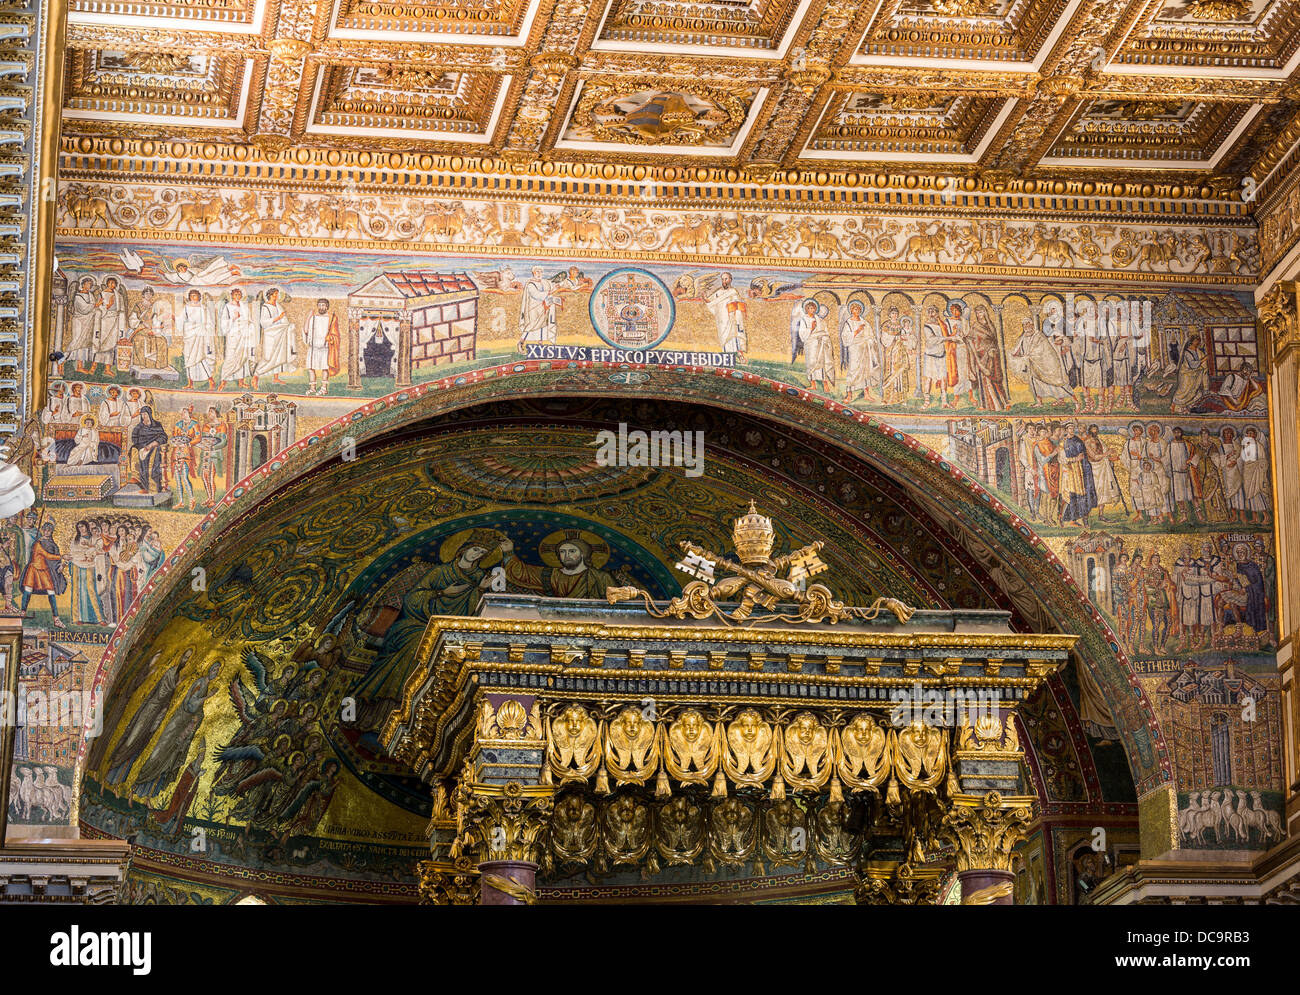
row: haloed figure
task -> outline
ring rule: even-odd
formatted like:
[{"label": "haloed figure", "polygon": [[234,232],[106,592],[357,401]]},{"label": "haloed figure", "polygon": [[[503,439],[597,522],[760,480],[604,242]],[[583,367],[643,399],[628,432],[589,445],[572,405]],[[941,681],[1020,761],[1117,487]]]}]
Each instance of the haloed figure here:
[{"label": "haloed figure", "polygon": [[[316,301],[316,312],[307,320],[304,332],[307,348],[307,367],[310,380],[307,394],[325,395],[328,391],[329,377],[339,371],[339,349],[340,335],[337,315],[330,312],[328,299],[321,298]],[[319,373],[319,386],[317,382]]]},{"label": "haloed figure", "polygon": [[227,437],[224,431],[218,408],[214,405],[207,408],[199,439],[199,472],[205,494],[204,507],[213,507],[217,497],[216,481],[223,468],[223,455]]}]

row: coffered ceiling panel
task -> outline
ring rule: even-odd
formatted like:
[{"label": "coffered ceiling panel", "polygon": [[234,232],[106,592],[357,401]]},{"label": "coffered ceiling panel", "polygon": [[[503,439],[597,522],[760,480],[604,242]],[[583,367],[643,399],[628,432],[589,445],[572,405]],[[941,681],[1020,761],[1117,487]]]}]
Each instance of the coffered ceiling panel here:
[{"label": "coffered ceiling panel", "polygon": [[341,39],[364,39],[427,40],[445,43],[460,42],[519,46],[525,43],[544,0],[363,0],[334,0],[327,33],[329,37]]},{"label": "coffered ceiling panel", "polygon": [[130,25],[159,28],[177,26],[206,31],[251,34],[260,34],[266,26],[268,9],[274,7],[275,0],[177,0],[173,2],[149,2],[145,0],[69,0],[68,18],[70,25]]},{"label": "coffered ceiling panel", "polygon": [[335,136],[348,138],[387,137],[422,139],[453,145],[458,142],[489,142],[512,78],[490,74],[447,71],[419,65],[390,64],[382,66],[326,65],[317,74],[306,137]]},{"label": "coffered ceiling panel", "polygon": [[597,38],[591,47],[597,50],[648,51],[678,54],[696,52],[712,54],[727,52],[758,57],[779,57],[788,47],[814,0],[713,0],[707,3],[688,0],[611,0],[606,9]]},{"label": "coffered ceiling panel", "polygon": [[997,126],[1009,114],[1011,100],[934,92],[854,92],[833,93],[803,154],[803,158],[832,160],[916,162],[920,159],[941,164],[977,162]]},{"label": "coffered ceiling panel", "polygon": [[1029,0],[881,0],[852,61],[858,64],[894,64],[922,59],[960,60],[977,64],[1017,64],[1029,68],[1040,62],[1081,0],[1051,0],[1036,2]]},{"label": "coffered ceiling panel", "polygon": [[739,153],[767,91],[761,88],[720,88],[694,84],[670,88],[648,82],[642,88],[605,81],[590,81],[579,86],[562,137],[556,144],[556,150],[627,152],[633,150],[664,155],[713,155],[733,157]]},{"label": "coffered ceiling panel", "polygon": [[1148,165],[1154,167],[1212,169],[1257,115],[1262,105],[1177,99],[1162,101],[1105,100],[1089,101],[1055,145],[1045,161],[1065,165]]},{"label": "coffered ceiling panel", "polygon": [[1141,66],[1144,70],[1164,66],[1175,71],[1195,75],[1242,75],[1262,69],[1270,70],[1273,77],[1289,75],[1300,63],[1296,56],[1300,43],[1300,4],[1295,0],[1168,0],[1153,7],[1118,54],[1119,68]]},{"label": "coffered ceiling panel", "polygon": [[254,75],[254,60],[230,56],[115,50],[70,51],[66,63],[64,126],[71,131],[120,130],[125,125],[153,128],[176,126],[198,129],[242,128]]},{"label": "coffered ceiling panel", "polygon": [[539,170],[548,161],[617,170],[623,167],[737,169],[758,181],[805,167],[831,185],[900,172],[961,179],[964,190],[1102,174],[1179,186],[1185,195],[1231,196],[1250,175],[1261,185],[1300,141],[1300,0],[722,0],[70,0],[64,135],[195,139],[254,146],[264,154],[347,148],[474,156],[512,172]]}]

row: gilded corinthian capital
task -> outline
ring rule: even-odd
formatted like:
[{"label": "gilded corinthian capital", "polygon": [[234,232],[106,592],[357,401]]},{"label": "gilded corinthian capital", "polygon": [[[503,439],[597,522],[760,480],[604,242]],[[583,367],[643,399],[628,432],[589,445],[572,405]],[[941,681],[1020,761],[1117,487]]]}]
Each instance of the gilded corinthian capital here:
[{"label": "gilded corinthian capital", "polygon": [[420,904],[445,905],[476,905],[478,901],[478,871],[467,858],[461,857],[454,861],[422,861],[417,866]]},{"label": "gilded corinthian capital", "polygon": [[1291,281],[1277,283],[1272,289],[1258,304],[1260,323],[1268,338],[1263,350],[1262,358],[1267,362],[1280,362],[1285,353],[1300,346],[1300,324],[1297,319],[1296,285]]},{"label": "gilded corinthian capital", "polygon": [[985,870],[1011,872],[1013,848],[1025,838],[1027,830],[1034,818],[1034,799],[1027,797],[1005,797],[993,790],[983,796],[967,795],[953,795],[951,809],[944,815],[939,834],[955,846],[958,872]]},{"label": "gilded corinthian capital", "polygon": [[914,868],[910,863],[902,863],[891,868],[871,867],[860,868],[856,876],[855,897],[856,905],[937,905],[942,878],[942,870],[937,868]]},{"label": "gilded corinthian capital", "polygon": [[540,855],[539,842],[552,814],[554,789],[549,786],[526,786],[513,781],[503,786],[462,783],[457,793],[458,820],[461,828],[453,850],[453,856],[467,855],[479,863],[491,861],[521,861],[537,863]]}]

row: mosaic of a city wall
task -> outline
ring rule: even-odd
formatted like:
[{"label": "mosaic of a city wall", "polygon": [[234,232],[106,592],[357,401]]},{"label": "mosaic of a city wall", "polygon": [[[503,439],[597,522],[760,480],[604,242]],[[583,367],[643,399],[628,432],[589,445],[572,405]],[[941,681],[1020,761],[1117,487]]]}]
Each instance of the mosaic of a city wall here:
[{"label": "mosaic of a city wall", "polygon": [[[1273,561],[1266,397],[1249,303],[1232,292],[1142,287],[1131,295],[1107,286],[954,285],[914,277],[891,284],[844,268],[691,264],[692,250],[759,252],[757,228],[743,217],[735,233],[713,224],[692,243],[679,228],[646,215],[671,263],[587,255],[583,243],[644,245],[646,228],[625,234],[607,211],[585,221],[560,209],[494,206],[497,222],[515,225],[518,245],[537,238],[536,256],[269,248],[219,232],[248,229],[252,211],[279,237],[287,221],[266,202],[197,215],[176,195],[167,214],[132,203],[120,187],[86,207],[75,187],[64,195],[65,224],[141,225],[130,240],[62,237],[53,316],[59,361],[49,403],[29,430],[39,505],[7,530],[8,598],[47,630],[39,681],[72,688],[88,679],[117,620],[203,513],[274,453],[356,407],[402,386],[528,362],[613,362],[612,383],[635,385],[657,363],[754,374],[871,412],[963,467],[1045,539],[1116,631],[1152,691],[1166,695],[1187,661],[1208,667],[1230,657],[1262,673],[1271,639]],[[487,209],[461,207],[445,231],[426,215],[419,233],[489,241],[496,236]],[[1232,235],[1197,230],[1162,264],[1134,257],[1132,272],[1195,268],[1195,236],[1231,249]],[[76,746],[70,730],[28,749],[68,785]],[[1021,254],[1038,238],[1058,238],[1076,262],[1098,258],[1078,232],[1029,227]],[[793,221],[770,220],[781,231],[770,251],[817,256]],[[39,555],[64,561],[64,585],[28,569]],[[964,259],[947,229],[929,243],[941,259]],[[895,251],[910,259],[927,243],[895,230]],[[357,216],[369,237],[380,228],[380,214],[364,208]],[[1121,231],[1103,255],[1111,267],[1125,256]],[[853,241],[841,231],[827,255],[847,256]],[[206,228],[213,236],[175,242],[176,231]],[[337,231],[318,215],[315,231]]]}]

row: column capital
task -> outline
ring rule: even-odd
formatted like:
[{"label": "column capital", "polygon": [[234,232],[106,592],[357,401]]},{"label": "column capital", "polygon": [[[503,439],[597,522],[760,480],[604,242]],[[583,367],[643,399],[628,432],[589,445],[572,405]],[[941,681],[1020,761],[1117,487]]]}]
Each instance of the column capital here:
[{"label": "column capital", "polygon": [[421,904],[431,905],[472,906],[478,903],[479,886],[478,882],[479,872],[470,859],[463,856],[452,861],[433,860],[420,862],[417,866],[418,884]]},{"label": "column capital", "polygon": [[891,867],[862,866],[856,873],[855,902],[859,905],[937,905],[943,877],[942,868],[917,868],[906,861]]},{"label": "column capital", "polygon": [[539,863],[541,838],[552,813],[555,788],[549,785],[525,785],[514,781],[501,785],[479,784],[463,781],[456,792],[459,832],[452,850],[453,857],[470,856],[478,863],[505,861]]},{"label": "column capital", "polygon": [[944,815],[939,833],[955,846],[958,873],[973,871],[996,871],[1008,873],[1012,872],[1012,850],[1024,839],[1035,814],[1036,799],[1028,796],[1005,796],[996,791],[990,791],[982,796],[960,794],[952,796],[952,806]]},{"label": "column capital", "polygon": [[1261,343],[1260,356],[1263,366],[1262,373],[1269,374],[1274,365],[1282,362],[1291,351],[1300,347],[1300,322],[1297,318],[1297,284],[1293,281],[1278,281],[1258,303],[1259,325],[1265,336],[1265,341]]}]

